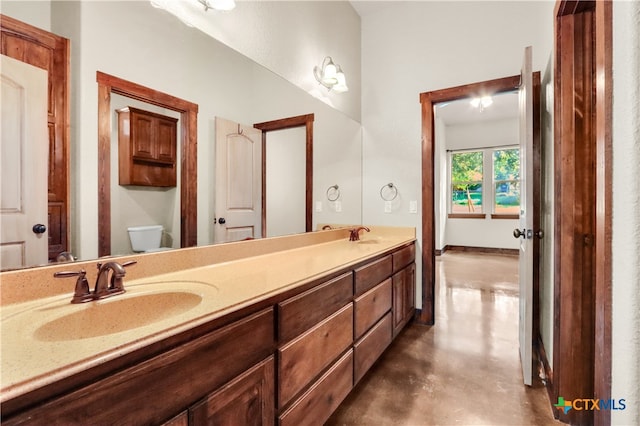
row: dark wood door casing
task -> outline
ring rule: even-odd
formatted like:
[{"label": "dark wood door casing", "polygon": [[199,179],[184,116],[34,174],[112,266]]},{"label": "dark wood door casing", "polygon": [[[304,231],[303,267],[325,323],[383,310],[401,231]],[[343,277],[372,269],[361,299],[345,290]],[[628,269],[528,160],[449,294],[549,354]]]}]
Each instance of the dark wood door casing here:
[{"label": "dark wood door casing", "polygon": [[[551,395],[552,403],[559,397],[609,400],[611,396],[611,259],[612,119],[612,3],[607,1],[557,1],[555,13],[555,85],[554,89],[555,199],[555,242],[556,260],[554,292],[554,384]],[[611,425],[611,410],[570,410],[566,414],[559,411],[554,412],[563,421],[575,424]]]},{"label": "dark wood door casing", "polygon": [[[418,321],[425,324],[434,324],[435,318],[435,242],[434,187],[435,183],[434,170],[435,141],[433,108],[435,104],[488,94],[494,94],[517,90],[520,85],[520,75],[507,77],[437,90],[420,94],[420,98],[422,117],[422,204],[423,208],[422,225],[422,308],[419,312]],[[534,72],[533,81],[534,91],[534,176],[540,176],[540,120],[539,116],[540,108],[540,72]],[[539,273],[534,266],[533,298],[534,302],[534,336],[537,336],[539,309],[538,305],[539,283]],[[539,229],[540,221],[539,211],[540,187],[539,179],[534,179],[534,229]],[[538,266],[539,258],[539,241],[534,243],[534,264]]]},{"label": "dark wood door casing", "polygon": [[180,200],[181,204],[181,247],[191,247],[197,245],[197,121],[198,105],[193,103],[102,72],[97,71],[96,78],[98,85],[98,154],[99,158],[98,165],[98,251],[99,257],[111,254],[111,185],[110,181],[111,117],[111,93],[115,93],[120,95],[175,111],[180,112],[180,118],[181,138],[179,147],[181,154]]},{"label": "dark wood door casing", "polygon": [[69,85],[69,40],[4,15],[0,15],[0,23],[2,36],[0,49],[2,54],[45,70],[48,74],[48,130],[49,146],[48,177],[48,258],[53,262],[61,251],[69,251],[70,216],[69,199],[69,142],[70,138]]},{"label": "dark wood door casing", "polygon": [[299,127],[305,127],[306,133],[306,147],[305,162],[306,166],[305,185],[305,231],[308,232],[312,231],[312,214],[313,192],[313,131],[314,113],[291,117],[265,122],[253,124],[253,127],[262,131],[262,232],[262,237],[266,237],[266,153],[267,133],[271,131],[281,130]]}]

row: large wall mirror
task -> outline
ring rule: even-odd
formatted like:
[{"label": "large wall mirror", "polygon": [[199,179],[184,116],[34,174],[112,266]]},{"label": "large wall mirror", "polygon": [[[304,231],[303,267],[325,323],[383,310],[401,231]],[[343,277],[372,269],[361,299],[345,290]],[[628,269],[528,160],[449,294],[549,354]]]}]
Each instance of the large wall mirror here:
[{"label": "large wall mirror", "polygon": [[[285,118],[313,114],[314,148],[309,170],[313,170],[309,177],[311,189],[304,200],[315,209],[305,211],[305,229],[315,229],[317,223],[361,223],[362,199],[361,124],[248,58],[198,30],[187,26],[174,16],[152,6],[148,1],[116,2],[109,1],[49,2],[3,2],[3,14],[70,40],[70,94],[69,217],[69,251],[81,260],[89,260],[100,256],[124,254],[122,246],[111,248],[109,228],[127,226],[112,220],[121,213],[105,207],[106,203],[116,205],[104,182],[113,178],[111,169],[107,168],[113,142],[112,136],[116,105],[110,99],[119,96],[176,112],[180,122],[180,181],[179,185],[180,229],[173,237],[173,247],[212,244],[215,240],[215,117],[222,117],[241,123],[263,123]],[[339,183],[343,199],[341,212],[335,211],[325,197],[326,188]],[[167,99],[181,100],[183,107],[173,107]]]}]

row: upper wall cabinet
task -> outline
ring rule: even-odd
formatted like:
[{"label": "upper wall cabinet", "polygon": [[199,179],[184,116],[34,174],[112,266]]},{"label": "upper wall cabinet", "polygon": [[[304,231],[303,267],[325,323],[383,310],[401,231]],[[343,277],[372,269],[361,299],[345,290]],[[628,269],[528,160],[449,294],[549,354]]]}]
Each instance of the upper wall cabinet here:
[{"label": "upper wall cabinet", "polygon": [[164,187],[176,187],[176,155],[177,125],[178,119],[130,107],[118,110],[119,178],[119,185],[134,185]]}]

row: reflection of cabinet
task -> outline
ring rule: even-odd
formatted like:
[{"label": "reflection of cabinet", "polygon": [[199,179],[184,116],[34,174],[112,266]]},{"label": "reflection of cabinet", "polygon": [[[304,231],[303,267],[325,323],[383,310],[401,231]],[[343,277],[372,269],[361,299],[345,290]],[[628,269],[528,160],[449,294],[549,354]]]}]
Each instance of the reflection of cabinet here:
[{"label": "reflection of cabinet", "polygon": [[178,119],[130,107],[118,110],[119,175],[119,185],[136,185],[166,187],[176,186],[176,161],[177,127]]}]

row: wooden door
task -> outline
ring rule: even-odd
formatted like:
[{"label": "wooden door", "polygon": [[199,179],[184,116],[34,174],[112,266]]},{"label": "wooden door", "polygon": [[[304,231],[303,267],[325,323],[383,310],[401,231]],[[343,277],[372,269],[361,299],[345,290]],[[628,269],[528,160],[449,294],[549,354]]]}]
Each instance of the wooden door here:
[{"label": "wooden door", "polygon": [[1,151],[0,155],[1,171],[0,213],[1,217],[0,238],[1,242],[0,259],[1,270],[44,264],[48,261],[47,207],[47,172],[48,168],[47,113],[47,90],[48,80],[46,71],[3,55],[0,63],[1,77],[1,86],[0,93],[2,117],[0,137]]},{"label": "wooden door", "polygon": [[260,130],[218,117],[215,118],[216,131],[216,166],[215,199],[214,238],[215,243],[237,241],[262,236],[262,134]]},{"label": "wooden door", "polygon": [[521,74],[521,85],[519,91],[520,134],[520,179],[521,197],[519,230],[514,231],[514,235],[520,239],[519,256],[519,287],[520,291],[519,328],[519,338],[520,356],[524,382],[527,385],[531,385],[533,376],[532,366],[533,318],[533,270],[534,258],[533,253],[534,239],[534,210],[533,203],[534,199],[533,188],[534,183],[533,164],[533,84],[532,61],[532,47],[525,47],[525,52]]},{"label": "wooden door", "polygon": [[49,259],[54,261],[60,252],[69,250],[69,117],[69,40],[4,15],[0,15],[1,38],[0,53],[47,71],[48,75],[48,92],[47,115],[49,154],[48,185],[48,223],[47,227]]}]

